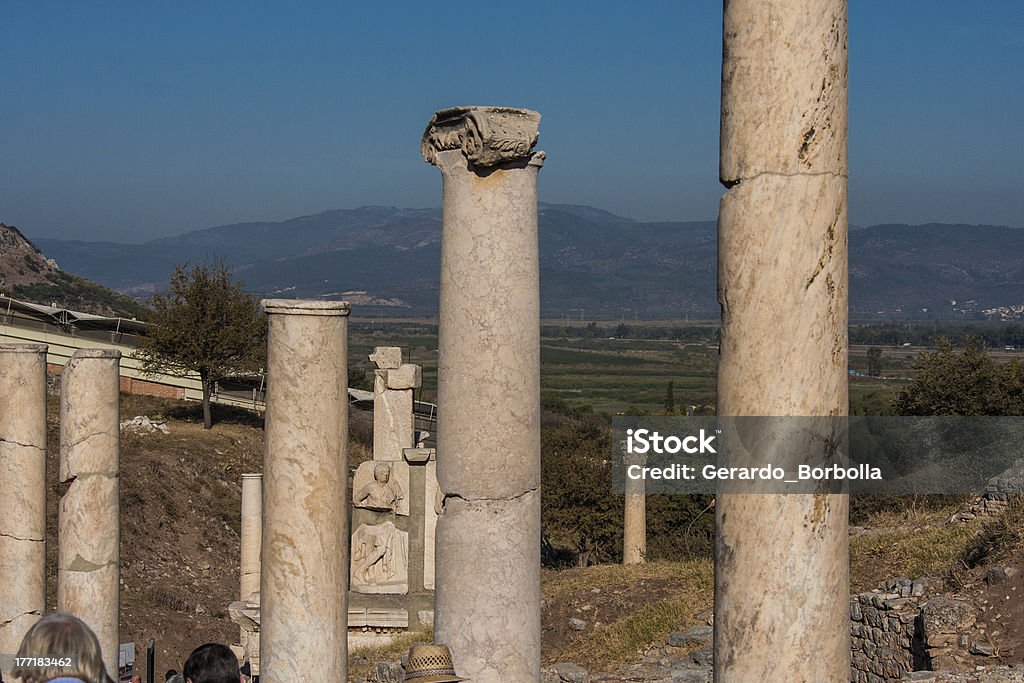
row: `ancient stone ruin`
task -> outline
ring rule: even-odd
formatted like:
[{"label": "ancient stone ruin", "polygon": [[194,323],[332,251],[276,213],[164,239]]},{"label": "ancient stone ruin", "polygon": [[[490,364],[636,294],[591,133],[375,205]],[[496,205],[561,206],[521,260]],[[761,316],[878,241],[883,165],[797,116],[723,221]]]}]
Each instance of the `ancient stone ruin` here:
[{"label": "ancient stone ruin", "polygon": [[0,345],[0,653],[16,653],[26,631],[45,613],[46,579],[45,537],[46,533],[46,345]]},{"label": "ancient stone ruin", "polygon": [[[85,349],[75,352],[64,371],[60,407],[60,479],[68,486],[58,508],[57,609],[83,619],[96,633],[108,671],[117,671],[119,636],[119,351]],[[45,611],[45,561],[46,345],[4,345],[0,347],[0,527],[0,652],[15,653],[26,631]]]},{"label": "ancient stone ruin", "polygon": [[268,372],[263,481],[263,511],[260,607],[260,673],[263,683],[322,679],[325,671],[343,681],[347,674],[348,510],[344,503],[347,482],[348,420],[347,369],[347,302],[267,300],[262,303],[268,316]]},{"label": "ancient stone ruin", "polygon": [[[847,0],[729,0],[724,4],[720,178],[726,189],[720,205],[718,295],[722,311],[717,413],[721,416],[839,416],[847,413]],[[715,675],[717,681],[846,681],[849,667],[847,495],[823,494],[721,494],[716,500],[715,603]]]},{"label": "ancient stone ruin", "polygon": [[427,126],[421,147],[425,159],[439,168],[443,178],[438,383],[439,406],[437,476],[443,501],[437,524],[435,640],[450,646],[459,675],[481,683],[539,680],[540,672],[540,328],[536,180],[545,155],[535,151],[540,115],[530,110],[495,107],[461,107],[438,111]]},{"label": "ancient stone ruin", "polygon": [[402,363],[400,347],[379,347],[368,357],[378,366],[375,371],[373,460],[360,465],[353,478],[350,498],[352,507],[349,623],[350,637],[354,644],[385,637],[419,625],[433,625],[434,528],[436,524],[437,490],[435,449],[415,448],[413,391],[421,386],[422,371],[419,365]]},{"label": "ancient stone ruin", "polygon": [[[434,601],[434,531],[440,504],[434,449],[403,446],[399,458],[395,458],[394,444],[413,443],[413,389],[421,385],[421,367],[401,362],[401,350],[396,347],[378,347],[369,358],[378,364],[375,410],[385,403],[389,418],[376,424],[374,459],[357,467],[348,491],[337,491],[338,499],[349,509],[349,542],[347,638],[351,645],[377,644],[418,625],[432,625]],[[241,661],[249,661],[254,675],[260,672],[261,597],[259,591],[262,508],[260,496],[261,475],[242,476],[242,563],[240,599],[229,606],[229,615],[240,626],[240,640],[237,650]]]}]

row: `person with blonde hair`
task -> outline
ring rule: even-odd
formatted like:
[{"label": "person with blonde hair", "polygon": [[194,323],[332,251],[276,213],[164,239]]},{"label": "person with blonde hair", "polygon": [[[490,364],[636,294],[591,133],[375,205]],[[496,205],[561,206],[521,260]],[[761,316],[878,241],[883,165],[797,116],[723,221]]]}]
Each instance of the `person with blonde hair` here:
[{"label": "person with blonde hair", "polygon": [[88,625],[72,615],[55,612],[42,617],[26,632],[15,658],[31,660],[15,667],[12,673],[24,683],[114,683],[106,672],[98,639]]}]

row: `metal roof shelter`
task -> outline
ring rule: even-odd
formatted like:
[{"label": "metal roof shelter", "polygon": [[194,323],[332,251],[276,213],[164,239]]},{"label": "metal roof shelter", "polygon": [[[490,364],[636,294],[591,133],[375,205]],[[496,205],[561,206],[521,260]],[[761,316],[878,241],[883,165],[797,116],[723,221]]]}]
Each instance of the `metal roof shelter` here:
[{"label": "metal roof shelter", "polygon": [[55,327],[64,332],[72,334],[94,332],[112,334],[110,341],[117,343],[121,341],[120,335],[137,336],[144,333],[147,324],[134,318],[108,317],[67,309],[52,305],[46,305],[23,301],[0,294],[0,314],[5,325],[12,325],[37,328],[48,325]]}]

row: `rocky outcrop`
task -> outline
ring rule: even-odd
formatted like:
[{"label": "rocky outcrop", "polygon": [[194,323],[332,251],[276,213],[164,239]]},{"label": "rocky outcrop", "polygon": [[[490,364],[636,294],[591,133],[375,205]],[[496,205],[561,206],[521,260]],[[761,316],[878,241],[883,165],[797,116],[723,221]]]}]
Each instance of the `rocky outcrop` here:
[{"label": "rocky outcrop", "polygon": [[6,291],[13,287],[37,284],[50,284],[47,275],[57,274],[59,270],[55,261],[49,259],[16,228],[0,223],[0,290]]}]

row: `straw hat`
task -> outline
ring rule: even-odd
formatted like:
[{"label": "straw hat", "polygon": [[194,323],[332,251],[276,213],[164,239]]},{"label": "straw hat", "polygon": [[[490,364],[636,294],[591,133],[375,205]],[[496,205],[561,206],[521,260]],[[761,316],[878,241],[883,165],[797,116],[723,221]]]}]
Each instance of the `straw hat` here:
[{"label": "straw hat", "polygon": [[455,683],[466,680],[456,675],[450,650],[446,645],[429,644],[431,645],[415,645],[409,650],[408,661],[405,665],[405,672],[404,681],[411,683]]}]

